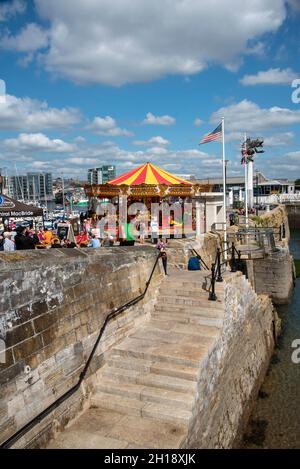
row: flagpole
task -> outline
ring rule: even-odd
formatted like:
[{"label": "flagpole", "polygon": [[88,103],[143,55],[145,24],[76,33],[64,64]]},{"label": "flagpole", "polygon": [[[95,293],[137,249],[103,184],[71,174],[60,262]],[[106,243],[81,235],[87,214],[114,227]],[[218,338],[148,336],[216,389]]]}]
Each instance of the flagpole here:
[{"label": "flagpole", "polygon": [[224,247],[225,245],[224,254],[224,260],[227,260],[227,224],[226,203],[226,178],[225,157],[225,140],[224,117],[222,117],[222,156],[223,178],[223,203],[224,211],[223,209],[224,235]]},{"label": "flagpole", "polygon": [[[248,167],[247,158],[247,154],[245,154],[245,212],[246,224],[246,228],[248,228]],[[245,152],[246,150],[246,142],[247,136],[245,132],[244,136],[245,148]]]}]

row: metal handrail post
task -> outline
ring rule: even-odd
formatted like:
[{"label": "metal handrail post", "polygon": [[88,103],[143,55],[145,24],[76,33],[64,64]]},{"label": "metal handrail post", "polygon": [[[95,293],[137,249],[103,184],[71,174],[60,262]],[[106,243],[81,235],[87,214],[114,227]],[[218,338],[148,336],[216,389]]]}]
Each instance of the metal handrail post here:
[{"label": "metal handrail post", "polygon": [[223,280],[221,272],[221,257],[220,248],[217,248],[217,271],[218,273],[216,281],[218,282],[222,282]]},{"label": "metal handrail post", "polygon": [[217,297],[215,293],[215,265],[213,262],[211,269],[212,275],[211,286],[211,290],[209,294],[209,300],[212,301],[216,301]]},{"label": "metal handrail post", "polygon": [[235,246],[233,241],[232,243],[232,247],[231,252],[232,250],[231,257],[231,272],[236,272],[237,269],[236,268],[235,251]]}]

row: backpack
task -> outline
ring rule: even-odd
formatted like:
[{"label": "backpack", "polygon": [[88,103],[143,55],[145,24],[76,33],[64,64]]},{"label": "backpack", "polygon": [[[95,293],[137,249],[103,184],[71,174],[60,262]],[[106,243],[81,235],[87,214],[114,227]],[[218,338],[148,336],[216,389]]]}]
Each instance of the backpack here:
[{"label": "backpack", "polygon": [[201,270],[200,263],[198,257],[191,257],[188,262],[188,270]]}]

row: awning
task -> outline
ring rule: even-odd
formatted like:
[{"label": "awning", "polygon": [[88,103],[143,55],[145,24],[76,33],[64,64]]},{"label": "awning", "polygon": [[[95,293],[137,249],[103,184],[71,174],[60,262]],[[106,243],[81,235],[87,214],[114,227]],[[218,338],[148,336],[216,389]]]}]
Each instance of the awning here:
[{"label": "awning", "polygon": [[165,184],[166,186],[183,185],[192,186],[192,183],[187,181],[164,170],[148,162],[139,167],[132,170],[108,182],[109,185],[125,185],[132,186],[144,184],[151,185]]},{"label": "awning", "polygon": [[43,209],[14,200],[7,196],[0,194],[0,217],[37,217],[43,215]]}]

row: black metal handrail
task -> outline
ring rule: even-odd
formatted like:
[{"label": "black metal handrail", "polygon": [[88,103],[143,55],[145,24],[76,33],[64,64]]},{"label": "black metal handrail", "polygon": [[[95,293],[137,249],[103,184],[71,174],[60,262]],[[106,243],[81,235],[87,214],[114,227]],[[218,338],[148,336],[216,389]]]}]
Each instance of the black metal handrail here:
[{"label": "black metal handrail", "polygon": [[[236,249],[234,242],[233,241],[231,246],[223,250],[217,247],[217,251],[215,260],[212,264],[211,271],[211,284],[209,290],[209,301],[216,301],[217,297],[215,291],[215,283],[223,281],[222,273],[221,269],[223,265],[227,265],[229,261],[231,265],[231,272],[236,272],[240,267],[241,251]],[[231,259],[226,259],[222,261],[221,255],[226,253],[231,255]],[[236,253],[238,257],[236,259]]]},{"label": "black metal handrail", "polygon": [[80,373],[78,382],[71,388],[25,425],[14,434],[7,439],[7,440],[0,444],[0,448],[3,449],[9,448],[37,424],[77,391],[80,387],[85,377],[98,345],[109,321],[123,312],[130,307],[136,304],[144,298],[151,282],[155,269],[161,256],[160,252],[156,258],[156,259],[143,293],[128,302],[113,310],[108,314],[101,328],[97,338],[90,354],[81,373]]}]

